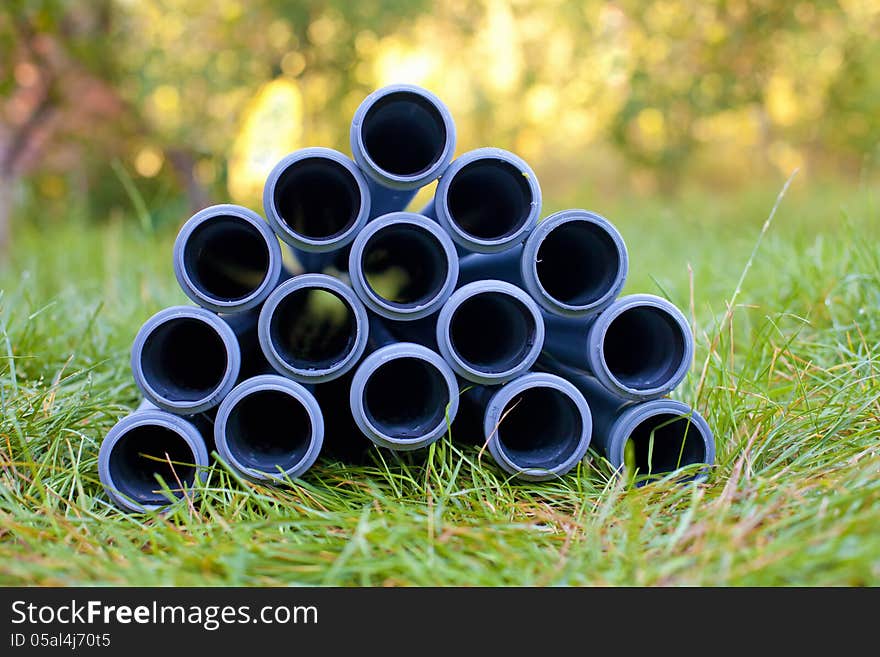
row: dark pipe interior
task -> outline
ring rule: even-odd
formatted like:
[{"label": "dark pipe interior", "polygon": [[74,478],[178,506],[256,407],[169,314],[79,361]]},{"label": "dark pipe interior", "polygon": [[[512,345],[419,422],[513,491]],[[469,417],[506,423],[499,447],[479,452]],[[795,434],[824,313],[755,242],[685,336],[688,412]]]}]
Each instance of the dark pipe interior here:
[{"label": "dark pipe interior", "polygon": [[295,290],[284,297],[274,310],[270,323],[269,332],[270,338],[278,354],[286,362],[297,369],[327,369],[343,361],[355,345],[357,334],[357,325],[353,309],[346,300],[333,291],[316,287],[308,287]]},{"label": "dark pipe interior", "polygon": [[460,304],[453,314],[450,324],[449,335],[451,346],[463,361],[480,372],[493,373],[505,372],[519,365],[527,356],[536,338],[537,328],[534,317],[526,305],[508,294],[496,292],[488,292],[474,295]]},{"label": "dark pipe interior", "polygon": [[226,444],[233,457],[244,467],[267,473],[274,474],[289,470],[299,463],[308,452],[312,430],[312,424],[306,408],[299,400],[284,392],[276,390],[258,390],[240,399],[230,411],[226,426]]},{"label": "dark pipe interior", "polygon": [[447,278],[449,265],[442,243],[429,231],[414,225],[405,224],[401,225],[390,225],[380,230],[366,242],[362,255],[362,266],[367,285],[379,296],[388,302],[403,308],[419,305],[434,299],[442,290]]},{"label": "dark pipe interior", "polygon": [[561,224],[549,232],[542,241],[538,249],[536,269],[539,283],[551,297],[562,303],[575,306],[584,306],[595,302],[605,295],[614,284],[620,268],[619,253],[614,242],[607,232],[595,224],[584,221],[573,221]]},{"label": "dark pipe interior", "polygon": [[183,255],[185,268],[194,286],[204,294],[212,298],[234,301],[249,296],[263,283],[269,270],[270,254],[264,238],[258,229],[245,220],[235,216],[218,216],[199,225],[190,235],[185,245]]},{"label": "dark pipe interior", "polygon": [[302,159],[288,166],[278,178],[274,190],[275,209],[282,221],[296,233],[311,239],[331,239],[346,232],[356,222],[361,206],[361,193],[356,180],[352,173],[341,164],[330,159],[316,157]]},{"label": "dark pipe interior", "polygon": [[523,468],[537,468],[550,469],[566,461],[578,447],[583,430],[583,421],[576,405],[570,397],[553,388],[543,387],[532,387],[515,396],[502,412],[502,419],[497,430],[497,438],[504,452],[513,463]]},{"label": "dark pipe interior", "polygon": [[227,352],[221,337],[211,325],[199,319],[184,317],[167,320],[152,331],[144,342],[141,358],[141,365],[144,378],[159,396],[174,402],[189,402],[198,401],[212,394],[222,381],[227,367]]},{"label": "dark pipe interior", "polygon": [[442,116],[436,107],[418,94],[403,91],[386,95],[373,104],[364,118],[361,128],[363,141],[367,154],[380,169],[394,175],[416,175],[427,170],[441,158],[447,137],[445,124]]},{"label": "dark pipe interior", "polygon": [[638,474],[643,475],[651,474],[660,475],[691,464],[705,463],[706,459],[705,443],[697,427],[686,417],[670,413],[662,413],[643,420],[633,431],[629,438],[631,453]]},{"label": "dark pipe interior", "polygon": [[384,434],[396,439],[417,439],[429,432],[445,419],[446,408],[450,401],[447,383],[441,372],[433,365],[419,358],[402,357],[394,359],[382,365],[370,376],[363,393],[364,410],[371,423]]},{"label": "dark pipe interior", "polygon": [[141,425],[126,432],[114,446],[109,459],[109,468],[116,488],[123,495],[141,504],[158,505],[167,503],[168,499],[156,477],[160,476],[169,490],[179,497],[183,495],[179,485],[192,486],[196,476],[195,455],[184,439],[176,432],[166,427],[153,425]]},{"label": "dark pipe interior", "polygon": [[649,389],[662,386],[672,378],[680,366],[686,350],[686,336],[677,322],[665,311],[657,308],[638,306],[624,311],[613,320],[608,327],[603,348],[604,358],[610,372],[619,382],[632,389]]},{"label": "dark pipe interior", "polygon": [[531,211],[533,198],[527,178],[520,169],[505,161],[493,159],[471,161],[456,173],[448,189],[447,204],[451,218],[465,232],[477,238],[486,239],[499,239],[512,235],[524,225]]}]

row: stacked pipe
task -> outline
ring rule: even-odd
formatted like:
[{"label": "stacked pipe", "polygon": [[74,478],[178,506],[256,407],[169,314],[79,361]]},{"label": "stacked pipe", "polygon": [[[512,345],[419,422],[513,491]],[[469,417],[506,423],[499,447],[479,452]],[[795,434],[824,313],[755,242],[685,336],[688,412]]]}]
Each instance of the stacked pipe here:
[{"label": "stacked pipe", "polygon": [[[422,450],[447,433],[484,444],[501,469],[524,480],[542,480],[566,474],[584,458],[591,444],[619,473],[627,469],[644,481],[714,459],[714,438],[704,419],[684,403],[665,398],[686,376],[693,354],[693,339],[684,315],[666,300],[650,295],[620,296],[629,268],[624,240],[610,222],[595,213],[577,209],[554,213],[539,223],[541,192],[537,177],[525,161],[501,148],[479,148],[454,159],[455,126],[447,107],[429,91],[410,85],[393,85],[374,92],[358,107],[351,125],[352,158],[328,148],[305,148],[282,159],[268,175],[263,196],[265,218],[239,205],[215,205],[196,213],[180,229],[173,250],[174,272],[184,293],[197,305],[163,309],[144,323],[134,340],[130,364],[144,404],[113,427],[100,446],[99,477],[114,504],[131,511],[158,509],[199,490],[214,456],[241,479],[281,485],[305,474],[321,454],[356,459],[374,447],[397,451]],[[418,189],[438,180],[433,200],[418,213],[406,211]],[[294,254],[297,268],[285,267],[283,250]]]}]

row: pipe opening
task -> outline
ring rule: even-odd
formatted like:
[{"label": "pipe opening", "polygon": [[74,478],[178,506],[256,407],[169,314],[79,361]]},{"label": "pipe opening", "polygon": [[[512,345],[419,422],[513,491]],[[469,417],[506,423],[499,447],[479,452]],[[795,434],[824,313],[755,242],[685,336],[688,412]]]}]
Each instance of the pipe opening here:
[{"label": "pipe opening", "polygon": [[375,102],[365,115],[361,128],[363,143],[368,157],[381,169],[390,174],[404,176],[418,175],[428,170],[442,157],[447,139],[447,133],[442,114],[430,101],[416,93],[401,91],[386,95]]},{"label": "pipe opening", "polygon": [[449,264],[444,246],[435,235],[421,227],[408,224],[391,224],[376,232],[365,244],[361,258],[361,265],[366,283],[373,292],[387,302],[401,308],[411,308],[425,304],[436,298],[442,291],[449,275]]},{"label": "pipe opening", "polygon": [[601,300],[614,286],[620,270],[620,254],[614,241],[601,226],[586,221],[570,221],[559,225],[547,233],[538,249],[536,266],[538,282],[551,298],[561,303],[574,306],[588,306]]},{"label": "pipe opening", "polygon": [[213,327],[205,321],[188,317],[177,317],[164,322],[151,331],[144,342],[141,354],[141,367],[145,381],[159,396],[171,402],[195,402],[210,396],[222,382],[227,368],[227,350],[221,337]]},{"label": "pipe opening", "polygon": [[707,459],[705,442],[697,425],[686,416],[670,413],[660,413],[642,420],[630,434],[626,447],[626,466],[640,475],[660,475],[671,472],[688,465],[705,463]]},{"label": "pipe opening", "polygon": [[445,421],[446,408],[450,402],[450,395],[446,380],[441,371],[429,362],[416,357],[404,357],[391,360],[382,365],[371,374],[364,388],[363,403],[365,414],[372,425],[383,434],[397,440],[419,439]]},{"label": "pipe opening", "polygon": [[663,387],[674,377],[681,366],[686,353],[687,338],[682,328],[669,313],[662,309],[644,306],[637,306],[625,310],[612,320],[604,337],[603,356],[610,374],[625,387],[638,390]]},{"label": "pipe opening", "polygon": [[530,387],[512,398],[502,411],[501,420],[496,434],[499,444],[512,463],[524,469],[529,468],[553,469],[566,461],[578,449],[584,429],[582,417],[577,406],[569,396],[552,387]]},{"label": "pipe opening", "polygon": [[225,215],[213,217],[197,226],[188,237],[183,252],[184,266],[191,282],[201,293],[211,298],[232,301],[243,299],[254,293],[264,282],[270,268],[270,253],[264,237],[258,229],[240,217]]},{"label": "pipe opening", "polygon": [[538,330],[534,316],[523,302],[507,294],[496,292],[477,293],[463,302],[455,309],[450,322],[448,343],[466,365],[477,371],[494,374],[506,372],[518,366],[527,358],[536,339]]},{"label": "pipe opening", "polygon": [[277,215],[294,233],[310,239],[332,239],[345,233],[355,224],[362,206],[361,191],[353,174],[342,164],[328,158],[312,157],[293,162],[281,173],[274,186],[273,201]]},{"label": "pipe opening", "polygon": [[465,233],[480,239],[501,239],[513,235],[524,226],[530,215],[534,199],[527,178],[519,168],[508,162],[496,159],[481,159],[468,163],[456,173],[448,188],[447,201],[450,217]]},{"label": "pipe opening", "polygon": [[358,329],[354,310],[346,300],[334,291],[317,287],[302,287],[294,290],[282,298],[273,311],[269,327],[269,337],[279,357],[292,367],[302,370],[319,370],[328,369],[344,361],[355,347]]},{"label": "pipe opening", "polygon": [[225,428],[226,445],[233,458],[244,467],[274,475],[293,469],[308,453],[311,442],[313,427],[308,411],[301,401],[289,394],[278,390],[257,390],[241,398],[230,410]]},{"label": "pipe opening", "polygon": [[157,475],[161,477],[167,487],[179,499],[184,493],[179,486],[192,487],[196,476],[196,456],[185,440],[175,430],[159,425],[140,425],[126,432],[114,445],[110,455],[108,465],[114,485],[121,494],[142,505],[167,505],[168,499],[157,479]]}]

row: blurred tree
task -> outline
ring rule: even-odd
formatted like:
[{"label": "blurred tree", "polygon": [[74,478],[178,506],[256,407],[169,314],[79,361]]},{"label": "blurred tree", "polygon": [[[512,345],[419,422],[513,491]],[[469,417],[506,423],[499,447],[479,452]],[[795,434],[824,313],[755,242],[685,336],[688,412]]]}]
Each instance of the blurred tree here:
[{"label": "blurred tree", "polygon": [[0,15],[0,99],[0,246],[0,253],[8,249],[10,210],[17,181],[24,175],[46,166],[77,167],[77,149],[64,148],[52,149],[60,144],[87,143],[100,153],[111,153],[119,140],[117,135],[94,129],[98,125],[118,120],[125,112],[124,103],[114,88],[111,68],[112,57],[101,57],[107,54],[110,13],[110,2],[95,2],[72,14],[67,13],[64,1],[45,0],[40,2],[8,2]]},{"label": "blurred tree", "polygon": [[551,193],[588,184],[612,191],[675,189],[684,178],[728,185],[809,163],[848,172],[876,149],[880,134],[879,3],[874,0],[802,0],[782,4],[768,0],[446,0],[439,2],[400,0],[354,3],[343,0],[7,0],[0,8],[0,248],[7,242],[6,227],[14,198],[60,217],[81,203],[91,216],[104,217],[134,201],[177,223],[189,209],[226,199],[257,205],[262,178],[285,151],[315,143],[348,151],[348,123],[358,103],[372,89],[395,80],[430,86],[448,103],[457,119],[460,151],[487,144],[511,148],[532,162]]},{"label": "blurred tree", "polygon": [[[178,169],[185,163],[195,181],[222,189],[222,172],[230,156],[241,159],[247,143],[235,149],[235,137],[247,126],[250,113],[259,112],[263,130],[248,130],[251,141],[264,134],[268,151],[261,153],[256,171],[245,172],[240,161],[238,174],[264,178],[276,161],[296,144],[275,143],[287,125],[295,124],[295,134],[309,136],[311,142],[346,148],[348,134],[344,127],[354,110],[348,97],[357,87],[358,38],[367,33],[392,32],[424,9],[424,3],[405,0],[353,3],[342,0],[287,2],[275,0],[251,1],[164,0],[160,3],[132,3],[116,26],[115,41],[123,47],[117,55],[124,73],[124,91],[134,104],[142,109],[162,141],[164,156],[177,153]],[[240,200],[252,200],[253,193],[232,184],[229,191]],[[275,94],[259,95],[262,86],[273,80],[284,80],[284,85],[274,85]],[[272,115],[259,101],[282,110]],[[178,152],[184,143],[189,149],[185,155]]]},{"label": "blurred tree", "polygon": [[[4,94],[0,109],[0,248],[4,243],[15,184],[26,174],[52,173],[49,187],[63,185],[67,195],[79,192],[105,197],[98,206],[124,202],[125,187],[109,170],[115,159],[128,163],[144,179],[171,177],[174,186],[186,194],[192,211],[223,195],[223,173],[234,139],[243,124],[242,115],[262,85],[280,75],[308,96],[308,110],[283,119],[304,124],[312,134],[334,134],[349,106],[342,102],[354,85],[356,53],[352,24],[358,23],[389,31],[422,9],[422,3],[396,0],[359,4],[344,2],[208,1],[115,2],[111,0],[78,3],[61,0],[11,0],[0,12],[0,67]],[[266,161],[264,175],[273,163]]]}]

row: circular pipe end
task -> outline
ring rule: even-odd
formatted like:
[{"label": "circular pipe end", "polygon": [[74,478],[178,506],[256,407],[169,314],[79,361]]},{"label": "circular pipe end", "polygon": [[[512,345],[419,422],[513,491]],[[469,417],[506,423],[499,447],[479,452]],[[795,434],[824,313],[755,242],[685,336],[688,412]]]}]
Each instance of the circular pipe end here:
[{"label": "circular pipe end", "polygon": [[122,418],[108,433],[101,444],[98,457],[98,470],[101,483],[113,503],[125,511],[142,512],[163,508],[171,504],[163,487],[157,479],[157,474],[176,497],[181,498],[199,481],[203,481],[205,469],[209,463],[205,442],[194,425],[180,417],[158,410],[141,410]]},{"label": "circular pipe end", "polygon": [[356,371],[350,389],[350,403],[352,414],[361,432],[378,446],[398,451],[409,451],[426,447],[444,435],[457,414],[459,405],[458,386],[454,373],[438,354],[423,346],[405,342],[390,345],[379,349],[366,358]]},{"label": "circular pipe end", "polygon": [[484,280],[467,284],[456,290],[441,310],[438,318],[436,335],[439,351],[458,375],[472,382],[487,385],[502,384],[523,374],[535,363],[543,347],[545,332],[544,322],[539,307],[525,291],[509,283],[495,280]]},{"label": "circular pipe end", "polygon": [[268,225],[258,214],[242,206],[223,204],[205,208],[194,215],[183,225],[176,238],[173,250],[173,266],[176,278],[185,294],[195,303],[214,312],[233,313],[247,311],[261,304],[278,282],[282,268],[282,254],[277,239]]},{"label": "circular pipe end", "polygon": [[495,253],[511,248],[523,242],[536,225],[541,208],[541,190],[536,175],[526,162],[514,154],[498,148],[481,148],[466,153],[452,162],[439,181],[435,197],[435,210],[438,220],[458,245],[467,250],[482,253]]},{"label": "circular pipe end", "polygon": [[220,405],[214,424],[214,435],[217,451],[224,463],[246,478],[257,481],[283,481],[300,477],[316,462],[322,446],[324,437],[324,419],[320,408],[312,393],[298,383],[277,375],[260,375],[247,380],[235,387]]},{"label": "circular pipe end", "polygon": [[[657,399],[635,405],[624,411],[612,425],[606,456],[614,469],[622,472],[625,468],[632,468],[643,482],[659,478],[686,466],[698,464],[713,465],[715,458],[715,443],[713,433],[703,416],[686,404],[677,400]],[[705,468],[695,479],[704,480],[708,475]]]},{"label": "circular pipe end", "polygon": [[315,147],[302,149],[288,155],[276,164],[267,178],[263,192],[263,203],[268,223],[279,237],[290,246],[303,251],[317,253],[333,251],[346,247],[364,226],[370,214],[370,195],[366,179],[355,163],[340,152],[328,148]]},{"label": "circular pipe end", "polygon": [[351,125],[350,135],[351,147],[354,159],[364,172],[384,187],[401,190],[412,190],[420,188],[441,176],[450,163],[454,152],[456,137],[454,121],[448,109],[436,95],[420,87],[406,84],[394,84],[382,88],[368,95],[355,112]]},{"label": "circular pipe end", "polygon": [[424,216],[406,212],[394,212],[382,216],[368,223],[355,240],[349,254],[349,272],[353,289],[368,308],[382,317],[393,320],[408,321],[420,319],[437,311],[452,294],[458,279],[459,263],[454,243],[440,225]]},{"label": "circular pipe end", "polygon": [[544,373],[531,373],[520,377],[502,387],[491,399],[486,409],[483,426],[490,453],[501,468],[511,474],[528,481],[543,481],[564,475],[577,465],[585,456],[592,437],[592,416],[585,398],[571,383],[556,375]]},{"label": "circular pipe end", "polygon": [[620,293],[624,286],[628,271],[628,254],[622,236],[608,220],[595,213],[575,209],[555,213],[540,223],[527,239],[522,253],[521,274],[525,287],[545,310],[556,315],[575,317],[583,317],[595,314],[607,308]]},{"label": "circular pipe end", "polygon": [[693,338],[689,324],[681,311],[671,302],[653,295],[637,294],[620,298],[601,314],[590,327],[588,337],[587,362],[592,373],[606,388],[627,399],[642,401],[666,395],[682,382],[691,366],[694,350]]},{"label": "circular pipe end", "polygon": [[369,332],[369,322],[367,312],[363,304],[350,287],[332,276],[321,274],[303,274],[289,279],[277,287],[262,306],[258,322],[258,337],[263,354],[275,370],[289,378],[304,383],[319,383],[329,381],[342,376],[356,365],[366,349]]},{"label": "circular pipe end", "polygon": [[215,314],[205,309],[187,306],[173,306],[158,312],[144,323],[134,339],[131,354],[131,365],[135,382],[148,401],[161,409],[178,414],[198,414],[216,406],[234,386],[241,368],[241,354],[239,344],[235,334],[228,324]]}]

